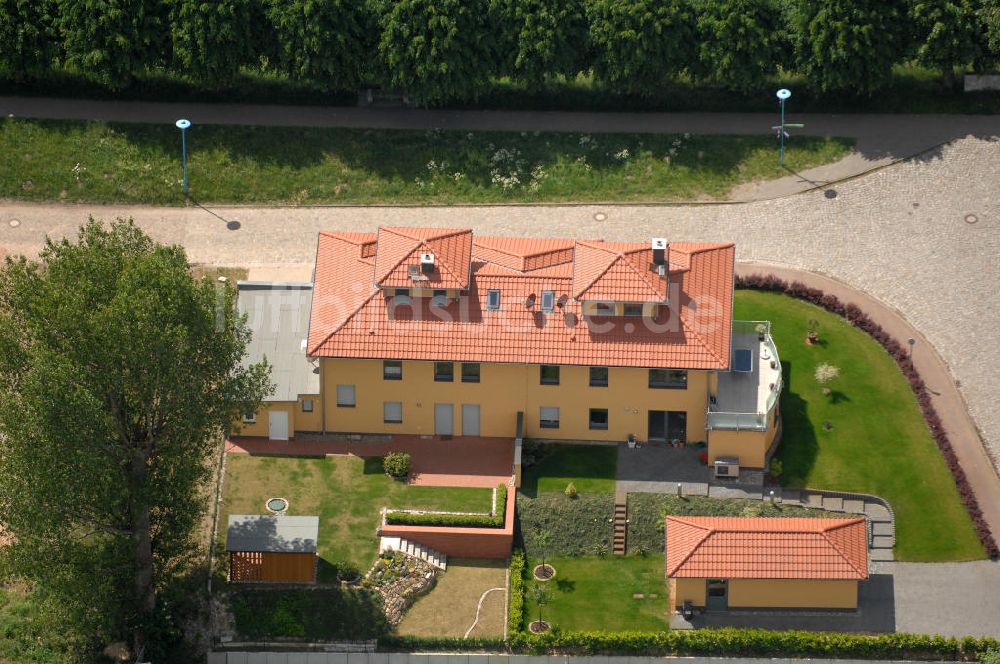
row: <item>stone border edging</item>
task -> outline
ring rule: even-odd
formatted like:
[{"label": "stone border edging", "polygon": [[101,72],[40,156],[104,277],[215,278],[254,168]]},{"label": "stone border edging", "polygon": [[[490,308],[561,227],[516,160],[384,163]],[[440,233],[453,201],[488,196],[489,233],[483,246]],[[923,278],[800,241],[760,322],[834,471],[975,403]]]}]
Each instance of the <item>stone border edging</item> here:
[{"label": "stone border edging", "polygon": [[1000,550],[985,519],[974,491],[967,479],[965,472],[959,463],[948,436],[943,427],[941,419],[931,401],[925,384],[903,345],[888,333],[857,305],[851,303],[843,304],[838,297],[825,293],[822,289],[810,287],[798,281],[789,282],[773,275],[754,274],[746,276],[734,276],[734,288],[778,292],[811,303],[845,319],[852,325],[869,335],[891,356],[909,383],[925,421],[953,477],[961,500],[973,522],[977,534],[988,556],[993,559],[1000,558]]}]

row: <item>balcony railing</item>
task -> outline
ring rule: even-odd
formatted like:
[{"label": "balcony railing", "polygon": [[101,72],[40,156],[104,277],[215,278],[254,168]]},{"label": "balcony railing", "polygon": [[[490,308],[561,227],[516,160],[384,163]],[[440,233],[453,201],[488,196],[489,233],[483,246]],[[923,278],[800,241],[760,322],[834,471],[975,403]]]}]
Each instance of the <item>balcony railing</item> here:
[{"label": "balcony railing", "polygon": [[[737,320],[732,323],[732,335],[758,335],[763,331],[764,339],[763,344],[778,367],[773,376],[774,388],[770,390],[770,382],[763,386],[762,381],[771,381],[771,376],[765,376],[763,369],[758,369],[758,380],[757,389],[769,389],[763,412],[751,413],[716,411],[710,406],[707,413],[707,429],[767,431],[769,416],[775,407],[783,386],[782,375],[778,353],[770,333],[771,325],[769,321],[745,321]],[[757,328],[763,326],[762,330]]]}]

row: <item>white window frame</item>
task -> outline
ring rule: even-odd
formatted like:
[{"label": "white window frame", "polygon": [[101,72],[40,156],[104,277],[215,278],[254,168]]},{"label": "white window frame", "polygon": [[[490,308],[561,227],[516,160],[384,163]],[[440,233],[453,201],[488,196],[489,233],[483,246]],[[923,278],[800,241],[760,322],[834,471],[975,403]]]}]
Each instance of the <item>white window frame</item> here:
[{"label": "white window frame", "polygon": [[539,406],[539,427],[542,429],[558,429],[560,426],[560,411],[559,407],[553,407]]},{"label": "white window frame", "polygon": [[314,412],[314,400],[310,398],[308,399],[302,399],[301,404],[302,412],[309,413]]},{"label": "white window frame", "polygon": [[[399,401],[385,401],[383,404],[383,422],[387,424],[401,424],[403,421],[403,404]],[[398,406],[398,419],[390,419],[390,414],[389,410],[391,406]]]},{"label": "white window frame", "polygon": [[[352,384],[338,384],[336,387],[336,403],[337,407],[355,407],[357,402],[356,395],[356,386]],[[346,399],[342,399],[342,390],[346,395],[346,390],[350,389],[350,395],[351,397],[349,404]]]}]

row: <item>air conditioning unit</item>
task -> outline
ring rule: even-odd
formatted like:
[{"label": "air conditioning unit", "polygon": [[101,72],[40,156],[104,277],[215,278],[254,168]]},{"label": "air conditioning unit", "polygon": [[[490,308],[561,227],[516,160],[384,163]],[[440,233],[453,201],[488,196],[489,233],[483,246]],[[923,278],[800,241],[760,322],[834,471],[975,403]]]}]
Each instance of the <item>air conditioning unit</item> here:
[{"label": "air conditioning unit", "polygon": [[714,466],[714,474],[716,478],[738,478],[739,474],[739,459],[736,457],[717,457]]}]

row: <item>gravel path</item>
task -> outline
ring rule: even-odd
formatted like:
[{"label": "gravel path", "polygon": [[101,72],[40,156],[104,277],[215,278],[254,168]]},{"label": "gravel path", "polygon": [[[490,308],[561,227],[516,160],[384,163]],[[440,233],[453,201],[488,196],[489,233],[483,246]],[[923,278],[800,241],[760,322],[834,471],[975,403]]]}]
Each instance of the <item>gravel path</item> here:
[{"label": "gravel path", "polygon": [[[45,234],[72,235],[89,213],[99,217],[132,216],[156,238],[185,245],[192,261],[263,268],[310,265],[314,257],[316,232],[323,229],[374,229],[378,224],[469,226],[484,234],[595,237],[617,240],[662,236],[677,240],[735,241],[738,260],[789,266],[828,275],[865,292],[898,311],[923,334],[945,360],[994,456],[1000,456],[1000,409],[996,408],[1000,345],[1000,142],[966,137],[926,155],[838,185],[835,189],[746,204],[665,206],[568,206],[245,208],[186,209],[131,206],[35,205],[12,202],[0,203],[0,242],[8,253],[36,252]],[[240,230],[227,230],[225,220],[239,220]]]}]

